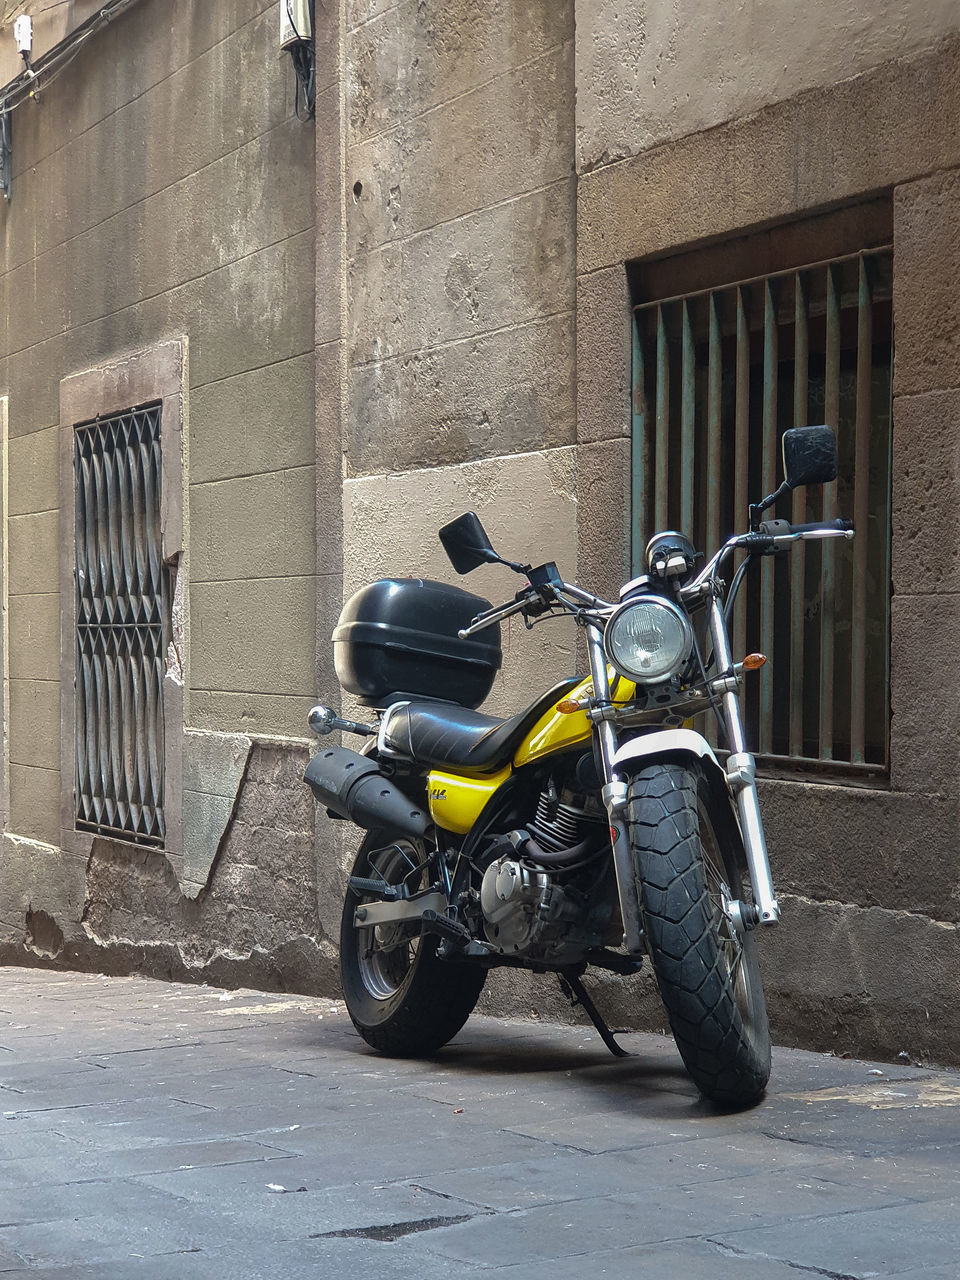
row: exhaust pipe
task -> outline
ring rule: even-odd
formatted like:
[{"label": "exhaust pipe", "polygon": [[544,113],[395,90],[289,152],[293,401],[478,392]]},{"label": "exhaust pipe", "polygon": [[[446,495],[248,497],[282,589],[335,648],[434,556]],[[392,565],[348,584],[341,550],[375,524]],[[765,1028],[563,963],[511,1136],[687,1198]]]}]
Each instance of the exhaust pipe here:
[{"label": "exhaust pipe", "polygon": [[314,755],[307,767],[304,777],[319,802],[335,815],[350,820],[363,829],[388,828],[413,837],[422,837],[431,825],[430,815],[418,807],[381,772],[376,761],[344,747],[329,747]]}]

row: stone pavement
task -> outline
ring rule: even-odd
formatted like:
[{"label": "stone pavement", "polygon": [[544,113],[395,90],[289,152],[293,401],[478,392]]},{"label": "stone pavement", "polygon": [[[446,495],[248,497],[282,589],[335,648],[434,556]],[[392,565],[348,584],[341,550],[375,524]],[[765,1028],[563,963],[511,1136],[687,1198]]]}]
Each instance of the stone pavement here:
[{"label": "stone pavement", "polygon": [[776,1051],[772,1089],[764,1103],[746,1114],[717,1114],[697,1099],[670,1041],[651,1035],[626,1035],[631,1059],[610,1058],[592,1029],[477,1018],[433,1063],[386,1060],[368,1051],[334,1001],[5,967],[0,981],[0,1275],[101,1280],[298,1280],[303,1277],[433,1280],[443,1277],[549,1280],[595,1277],[683,1280],[799,1280],[800,1275],[955,1280],[960,1274],[960,1076],[942,1071],[872,1064],[795,1051]]}]

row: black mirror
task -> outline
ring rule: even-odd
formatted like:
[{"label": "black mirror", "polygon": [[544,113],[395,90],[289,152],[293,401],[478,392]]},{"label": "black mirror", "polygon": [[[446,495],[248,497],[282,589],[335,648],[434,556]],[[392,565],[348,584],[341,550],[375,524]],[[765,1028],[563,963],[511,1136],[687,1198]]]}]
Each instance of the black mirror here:
[{"label": "black mirror", "polygon": [[477,515],[473,512],[467,512],[446,525],[439,532],[439,538],[455,570],[460,574],[465,574],[485,563],[500,563],[500,558],[495,551]]},{"label": "black mirror", "polygon": [[838,470],[836,441],[834,431],[830,426],[819,425],[793,428],[784,432],[782,440],[783,462],[785,483],[792,489],[807,485],[827,483],[836,479]]}]

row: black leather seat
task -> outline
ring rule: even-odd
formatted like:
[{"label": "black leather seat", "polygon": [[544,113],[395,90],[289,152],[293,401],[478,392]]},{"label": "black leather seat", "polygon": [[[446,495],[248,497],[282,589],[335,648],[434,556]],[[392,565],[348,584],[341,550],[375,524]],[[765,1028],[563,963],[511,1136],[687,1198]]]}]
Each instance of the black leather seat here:
[{"label": "black leather seat", "polygon": [[425,701],[400,704],[389,711],[384,736],[385,746],[425,765],[455,769],[493,771],[508,763],[527,734],[540,718],[580,682],[579,676],[560,682],[519,715],[503,720],[453,704]]}]

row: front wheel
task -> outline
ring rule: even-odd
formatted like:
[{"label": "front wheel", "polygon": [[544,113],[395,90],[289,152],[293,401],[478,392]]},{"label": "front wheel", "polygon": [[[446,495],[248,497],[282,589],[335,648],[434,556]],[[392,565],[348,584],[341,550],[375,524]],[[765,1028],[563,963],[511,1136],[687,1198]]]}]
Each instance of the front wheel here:
[{"label": "front wheel", "polygon": [[[421,934],[418,921],[365,927],[356,920],[357,908],[378,898],[347,888],[341,924],[340,951],[341,983],[346,1006],[356,1029],[366,1042],[383,1053],[401,1057],[430,1056],[457,1034],[476,1005],[486,977],[486,969],[468,963],[446,962],[437,957],[437,937]],[[369,834],[362,845],[351,872],[354,876],[401,885],[414,892],[427,886],[430,858],[422,842],[380,831]]]},{"label": "front wheel", "polygon": [[644,768],[630,781],[627,816],[648,950],[676,1043],[690,1075],[705,1096],[722,1105],[750,1105],[762,1096],[770,1074],[771,1054],[768,1022],[753,933],[738,932],[725,905],[731,900],[742,899],[745,861],[739,829],[726,797],[715,790],[700,763],[663,762]]}]

